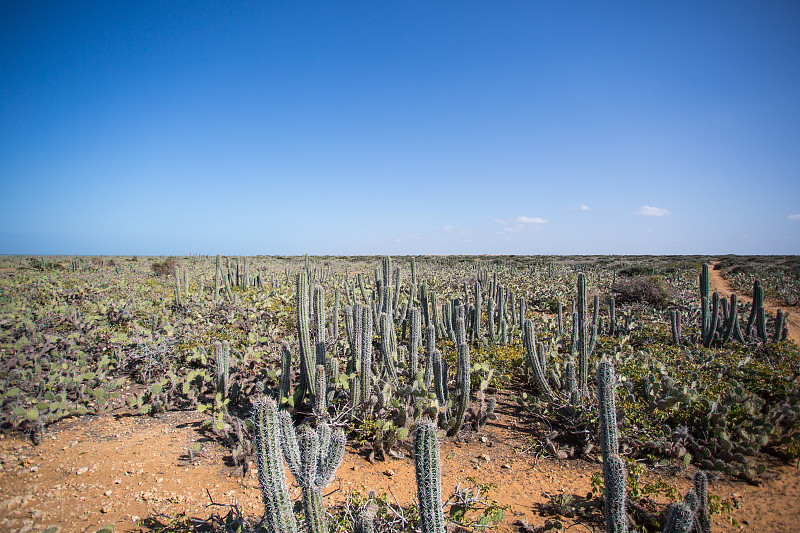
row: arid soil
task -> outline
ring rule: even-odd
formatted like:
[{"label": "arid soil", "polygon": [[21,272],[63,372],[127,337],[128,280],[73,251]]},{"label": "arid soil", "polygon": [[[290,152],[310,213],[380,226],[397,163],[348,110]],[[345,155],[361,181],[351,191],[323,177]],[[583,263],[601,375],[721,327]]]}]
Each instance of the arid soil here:
[{"label": "arid soil", "polygon": [[[244,475],[230,464],[230,453],[199,428],[205,417],[195,412],[171,412],[154,417],[134,416],[123,408],[106,414],[64,420],[49,428],[39,447],[18,435],[0,435],[0,532],[57,530],[63,532],[93,532],[111,523],[117,531],[148,531],[154,528],[138,525],[145,517],[164,523],[181,514],[203,520],[215,512],[224,515],[233,503],[254,523],[262,513],[261,497],[254,466]],[[599,463],[579,460],[559,461],[536,456],[536,441],[531,438],[534,421],[519,411],[507,395],[498,402],[499,417],[468,442],[442,441],[443,494],[446,500],[458,485],[468,486],[470,476],[480,484],[493,483],[497,487],[485,496],[510,508],[498,531],[518,531],[517,521],[540,527],[545,519],[542,512],[554,497],[566,491],[583,498],[590,491],[592,474],[601,470]],[[722,478],[712,483],[710,492],[733,501],[737,526],[731,525],[726,514],[713,516],[714,531],[794,532],[799,530],[800,469],[772,462],[759,486]],[[371,463],[355,449],[349,449],[335,481],[327,488],[326,505],[342,502],[350,490],[383,492],[402,506],[413,502],[416,490],[413,463],[408,449],[403,450],[406,457]],[[684,492],[689,488],[694,471],[693,467],[662,479]],[[711,287],[725,295],[727,286],[717,272],[712,270]],[[583,522],[571,529],[604,531],[600,523]],[[196,442],[203,448],[192,461],[188,454]],[[792,338],[797,340],[797,322],[793,322]],[[299,498],[299,488],[291,484],[292,495]]]}]

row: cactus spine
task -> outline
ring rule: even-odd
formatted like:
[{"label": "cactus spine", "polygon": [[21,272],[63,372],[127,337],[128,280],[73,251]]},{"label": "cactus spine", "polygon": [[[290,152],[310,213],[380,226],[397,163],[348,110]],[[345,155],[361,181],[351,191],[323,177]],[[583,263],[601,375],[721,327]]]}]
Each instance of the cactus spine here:
[{"label": "cactus spine", "polygon": [[265,512],[265,522],[269,531],[281,531],[289,533],[297,533],[297,528],[284,472],[284,467],[280,447],[280,429],[278,419],[278,409],[275,401],[270,398],[263,398],[255,402],[253,413],[254,439],[259,480]]},{"label": "cactus spine", "polygon": [[523,345],[524,345],[528,362],[533,372],[538,392],[552,400],[552,392],[547,380],[547,370],[541,365],[542,361],[537,353],[536,346],[536,337],[532,319],[526,319],[523,325]]},{"label": "cactus spine", "polygon": [[309,328],[309,301],[308,278],[306,273],[301,272],[296,275],[296,317],[300,354],[300,368],[301,372],[300,381],[300,394],[303,395],[308,391],[312,397],[315,393],[315,386],[314,371],[316,358],[311,349],[310,333]]},{"label": "cactus spine", "polygon": [[421,312],[416,306],[411,309],[410,331],[409,340],[409,362],[408,373],[410,382],[413,383],[416,375],[418,365],[419,349],[421,342]]},{"label": "cactus spine", "polygon": [[326,320],[325,315],[324,290],[318,285],[314,287],[313,298],[313,309],[315,336],[315,359],[316,365],[324,365],[326,357],[325,348],[325,337],[326,333],[325,324]]},{"label": "cactus spine", "polygon": [[605,494],[606,532],[611,533],[623,533],[627,531],[628,520],[626,511],[625,496],[625,480],[626,476],[624,463],[618,453],[618,433],[616,413],[615,392],[616,379],[614,365],[604,360],[598,367],[598,401],[600,413],[600,424]]},{"label": "cactus spine", "polygon": [[230,346],[227,340],[222,343],[218,342],[214,344],[215,376],[216,378],[216,391],[222,395],[222,399],[227,398],[229,386],[230,356]]},{"label": "cactus spine", "polygon": [[578,327],[577,335],[578,347],[578,369],[579,391],[581,395],[588,395],[588,368],[589,346],[588,333],[586,291],[586,285],[584,273],[579,273],[577,284],[578,295],[577,299]]},{"label": "cactus spine", "polygon": [[286,411],[280,411],[279,420],[281,431],[281,443],[285,459],[297,483],[301,487],[306,528],[307,533],[324,533],[328,531],[322,494],[322,489],[331,482],[343,458],[346,441],[343,429],[338,427],[333,431],[326,423],[318,423],[316,430],[307,425],[302,425],[294,431],[290,417]]},{"label": "cactus spine", "polygon": [[420,510],[420,526],[423,533],[445,533],[445,521],[441,501],[441,473],[437,427],[432,423],[427,421],[419,424],[414,435],[414,454],[417,489],[417,494]]},{"label": "cactus spine", "polygon": [[[469,347],[465,342],[459,345],[458,353],[456,381],[456,388],[457,394],[454,414],[451,420],[451,426],[448,432],[448,436],[455,436],[461,428],[463,424],[466,411],[469,404],[471,383],[470,368],[470,354]],[[460,320],[463,325],[463,319]],[[446,381],[443,386],[446,387]]]}]

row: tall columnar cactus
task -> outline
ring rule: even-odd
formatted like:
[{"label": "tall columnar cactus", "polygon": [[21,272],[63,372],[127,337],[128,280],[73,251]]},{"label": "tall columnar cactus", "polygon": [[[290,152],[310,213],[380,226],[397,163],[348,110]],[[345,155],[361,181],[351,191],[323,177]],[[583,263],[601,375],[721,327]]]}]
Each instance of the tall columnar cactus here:
[{"label": "tall columnar cactus", "polygon": [[395,319],[399,318],[400,302],[401,274],[401,270],[399,264],[395,272],[394,298],[392,309],[395,314],[394,317]]},{"label": "tall columnar cactus", "polygon": [[752,303],[749,317],[744,332],[745,337],[749,339],[753,334],[753,330],[759,309],[763,308],[764,299],[764,295],[760,280],[756,279],[754,282]]},{"label": "tall columnar cactus", "polygon": [[474,335],[477,340],[480,341],[482,337],[481,326],[482,302],[481,293],[481,283],[478,281],[476,281],[475,286],[475,318],[474,323],[475,333]]},{"label": "tall columnar cactus", "polygon": [[315,368],[315,390],[316,390],[314,410],[318,417],[325,417],[327,414],[327,395],[328,383],[326,369],[325,365],[319,364]]},{"label": "tall columnar cactus", "polygon": [[284,341],[281,346],[281,373],[278,391],[278,401],[282,402],[289,397],[291,384],[291,352],[288,343]]},{"label": "tall columnar cactus", "polygon": [[316,365],[324,365],[326,358],[325,338],[326,336],[326,321],[325,310],[324,291],[322,287],[318,285],[314,287],[313,298],[313,314],[315,342],[315,361]]},{"label": "tall columnar cactus", "polygon": [[470,398],[471,378],[470,353],[469,346],[465,343],[459,345],[458,352],[456,382],[456,393],[457,393],[453,416],[450,419],[451,426],[448,432],[448,436],[455,436],[462,427],[469,403]]},{"label": "tall columnar cactus", "polygon": [[393,349],[392,334],[394,333],[393,320],[387,313],[381,313],[380,318],[381,323],[380,328],[381,339],[380,346],[380,351],[382,370],[382,374],[386,376],[393,384],[397,379],[397,373],[395,364],[396,354],[396,349]]},{"label": "tall columnar cactus", "polygon": [[214,304],[218,303],[219,297],[219,291],[221,287],[222,267],[221,259],[221,255],[217,254],[216,260],[216,264],[214,278],[214,291],[213,302]]},{"label": "tall columnar cactus", "polygon": [[426,392],[430,387],[433,379],[435,368],[434,369],[435,362],[434,357],[436,350],[436,340],[435,329],[432,324],[426,327],[425,341],[426,345],[426,356],[424,374],[424,385]]},{"label": "tall columnar cactus", "polygon": [[670,318],[671,330],[673,339],[673,343],[677,346],[681,346],[681,330],[680,311],[676,309],[669,311]]},{"label": "tall columnar cactus", "polygon": [[563,307],[562,303],[559,298],[557,301],[557,331],[559,336],[563,336]]},{"label": "tall columnar cactus", "polygon": [[578,295],[577,300],[578,326],[578,370],[579,390],[582,395],[588,394],[588,366],[589,348],[587,312],[587,297],[585,275],[579,272],[577,286]]},{"label": "tall columnar cactus", "polygon": [[265,520],[268,531],[278,531],[290,533],[297,533],[297,528],[292,503],[288,490],[280,444],[281,433],[280,429],[277,404],[272,398],[262,398],[254,402],[253,417],[253,426],[259,482],[261,490],[265,513]]},{"label": "tall columnar cactus", "polygon": [[339,339],[339,317],[340,301],[341,297],[339,288],[336,288],[334,292],[334,303],[332,319],[333,336],[334,342],[338,343]]},{"label": "tall columnar cactus", "polygon": [[616,319],[615,300],[612,296],[609,301],[609,320],[608,335],[612,336],[616,336]]},{"label": "tall columnar cactus", "polygon": [[413,384],[417,371],[419,354],[419,350],[421,343],[421,312],[417,307],[413,307],[411,313],[409,343],[409,358],[408,373],[410,382]]},{"label": "tall columnar cactus", "polygon": [[606,459],[603,464],[605,507],[606,529],[607,533],[623,533],[627,532],[628,520],[626,509],[626,471],[624,463],[621,457],[617,454],[613,454]]},{"label": "tall columnar cactus", "polygon": [[488,333],[490,341],[493,343],[495,342],[495,329],[494,322],[495,302],[494,298],[490,296],[488,299],[487,308],[487,317]]},{"label": "tall columnar cactus", "polygon": [[420,526],[423,533],[445,533],[445,520],[441,500],[441,472],[437,426],[426,420],[418,425],[414,435],[414,456],[418,498],[420,511]]},{"label": "tall columnar cactus", "polygon": [[230,346],[227,340],[222,342],[215,342],[213,351],[215,364],[216,392],[220,393],[223,399],[227,398],[229,389],[230,355]]},{"label": "tall columnar cactus", "polygon": [[315,393],[315,388],[314,369],[316,365],[316,356],[311,347],[309,324],[309,301],[308,278],[305,272],[297,273],[296,280],[296,325],[298,334],[300,357],[300,394],[303,395],[308,391],[312,397]]},{"label": "tall columnar cactus", "polygon": [[532,319],[527,319],[523,324],[522,337],[528,363],[532,370],[539,394],[551,399],[553,395],[547,379],[547,369],[542,367],[541,360],[538,355],[536,350],[537,346],[534,325]]},{"label": "tall columnar cactus", "polygon": [[782,309],[778,309],[776,313],[775,324],[775,328],[773,338],[773,342],[778,342],[785,339],[785,336],[789,333],[785,324],[785,315]]},{"label": "tall columnar cactus", "polygon": [[708,321],[703,323],[708,325],[706,326],[702,333],[703,337],[703,345],[708,348],[714,342],[716,335],[719,322],[720,302],[719,294],[715,291],[712,296],[711,314],[708,317]]},{"label": "tall columnar cactus", "polygon": [[178,307],[182,307],[183,304],[182,300],[181,289],[181,285],[180,270],[178,266],[175,266],[174,272],[175,280],[175,305]]},{"label": "tall columnar cactus", "polygon": [[360,355],[358,370],[358,376],[361,405],[365,410],[368,405],[369,396],[372,386],[372,342],[373,334],[372,313],[369,306],[360,306],[360,315],[361,328]]},{"label": "tall columnar cactus", "polygon": [[617,418],[615,396],[616,378],[614,366],[610,362],[602,361],[598,368],[598,401],[600,413],[600,425],[602,449],[602,455],[604,460],[609,456],[618,453],[618,437]]},{"label": "tall columnar cactus", "polygon": [[598,369],[598,397],[603,466],[605,501],[606,531],[610,533],[617,533],[626,532],[628,523],[625,499],[625,480],[626,476],[624,464],[618,453],[618,433],[616,413],[615,393],[616,379],[614,367],[610,362],[602,361]]},{"label": "tall columnar cactus", "polygon": [[698,502],[696,517],[698,525],[698,533],[711,533],[711,524],[709,519],[708,510],[707,476],[704,471],[699,471],[695,474],[694,481],[695,492]]},{"label": "tall columnar cactus", "polygon": [[285,459],[297,483],[301,487],[306,529],[307,533],[324,533],[328,531],[322,494],[322,489],[331,482],[343,458],[346,441],[344,430],[340,426],[333,430],[324,422],[318,423],[316,430],[305,424],[294,430],[290,415],[285,411],[280,411],[279,418],[281,437],[281,444]]},{"label": "tall columnar cactus", "polygon": [[764,306],[760,306],[757,311],[756,320],[756,329],[758,337],[763,343],[767,342],[766,318],[766,314]]}]

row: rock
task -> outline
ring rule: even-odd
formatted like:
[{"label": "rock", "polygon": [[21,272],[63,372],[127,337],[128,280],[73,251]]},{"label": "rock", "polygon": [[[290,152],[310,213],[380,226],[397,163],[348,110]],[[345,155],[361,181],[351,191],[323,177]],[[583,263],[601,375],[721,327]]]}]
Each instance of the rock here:
[{"label": "rock", "polygon": [[90,469],[87,467],[80,467],[76,472],[77,475],[81,475],[86,473]]},{"label": "rock", "polygon": [[385,476],[392,477],[396,475],[396,474],[393,469],[388,469],[383,472]]},{"label": "rock", "polygon": [[510,469],[512,468],[511,464],[507,463],[501,466],[503,467],[501,468],[506,469]]}]

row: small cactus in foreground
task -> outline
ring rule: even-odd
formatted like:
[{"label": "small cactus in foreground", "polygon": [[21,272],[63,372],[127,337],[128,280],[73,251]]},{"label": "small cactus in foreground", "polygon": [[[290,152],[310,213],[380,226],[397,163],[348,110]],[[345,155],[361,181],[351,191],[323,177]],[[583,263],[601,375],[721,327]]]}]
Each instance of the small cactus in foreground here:
[{"label": "small cactus in foreground", "polygon": [[268,530],[295,533],[297,528],[284,472],[283,458],[281,454],[280,443],[280,429],[278,419],[278,410],[276,402],[270,398],[263,398],[254,402],[253,421],[259,484],[261,489],[265,513],[265,522]]},{"label": "small cactus in foreground", "polygon": [[441,501],[441,473],[437,427],[432,423],[427,421],[419,424],[414,435],[414,457],[420,517],[420,526],[423,533],[445,533],[445,521]]}]

